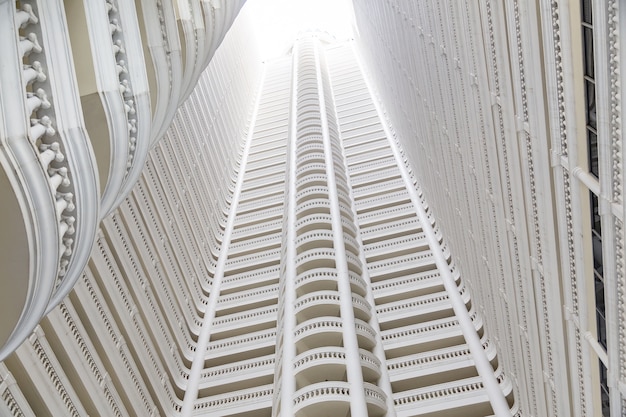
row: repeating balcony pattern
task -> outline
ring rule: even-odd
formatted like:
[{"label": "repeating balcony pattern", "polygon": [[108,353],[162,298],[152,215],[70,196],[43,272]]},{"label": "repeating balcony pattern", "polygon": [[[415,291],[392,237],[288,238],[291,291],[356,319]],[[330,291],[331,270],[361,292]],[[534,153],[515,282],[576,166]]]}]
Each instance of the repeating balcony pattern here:
[{"label": "repeating balcony pattern", "polygon": [[[15,380],[10,392],[2,390],[1,415],[7,406],[11,415],[51,416],[56,415],[144,416],[173,415],[180,413],[205,309],[211,290],[232,188],[230,184],[237,165],[260,68],[254,56],[240,56],[231,52],[241,48],[246,38],[240,30],[224,41],[234,49],[218,52],[212,65],[178,113],[164,140],[152,148],[135,188],[121,205],[101,223],[88,267],[82,273],[75,288],[59,307],[54,308],[28,340],[2,362],[2,381]],[[126,21],[114,22],[121,27],[110,27],[115,37],[124,35],[123,42],[112,42],[130,53],[126,9],[133,2],[121,2],[98,18],[106,23],[110,43],[109,20],[115,11]],[[244,353],[236,366],[218,369],[218,374],[242,375],[242,369],[259,369],[247,380],[271,384],[273,364],[248,365]],[[71,162],[64,143],[64,121],[50,113],[54,131],[42,132],[60,143],[50,149],[61,154],[49,167],[62,168],[53,164]],[[70,213],[77,216],[74,225],[74,243],[88,249],[92,244],[82,239],[80,208],[84,197],[76,193],[64,209],[62,220]],[[210,382],[215,375],[210,366],[201,374],[200,388],[207,397],[215,394]],[[80,175],[68,174],[71,184],[60,180],[56,194],[80,185]],[[250,313],[265,331],[273,320],[257,308]],[[55,16],[62,16],[62,9],[41,15],[53,20],[43,24],[50,28]],[[221,320],[240,324],[248,318],[225,315]],[[48,82],[72,78],[55,76],[43,65]],[[56,7],[53,1],[27,10],[40,15],[42,7]],[[228,117],[220,116],[221,108],[242,108]],[[62,93],[50,95],[50,109],[56,108]],[[229,278],[230,290],[240,288],[237,274]],[[81,170],[84,180],[98,180],[93,171]],[[132,77],[131,61],[124,60],[128,76]],[[271,268],[265,268],[267,283],[271,286]],[[136,79],[131,79],[134,95],[139,91]],[[275,335],[262,337],[273,347]],[[51,268],[53,281],[60,285],[55,268]],[[200,398],[195,406],[202,409],[207,403]],[[245,345],[238,339],[230,339],[234,346]],[[50,39],[43,37],[42,54]],[[141,127],[140,114],[136,106],[137,124]],[[0,19],[15,15],[2,11]],[[56,245],[50,245],[47,254],[53,254]],[[92,156],[81,159],[85,163],[94,160]],[[236,337],[222,332],[220,338]],[[68,29],[52,32],[67,35]],[[68,168],[58,174],[72,173]],[[26,145],[34,146],[26,136]],[[2,21],[1,30],[8,28]]]},{"label": "repeating balcony pattern", "polygon": [[[260,65],[244,54],[246,40],[241,30],[224,40],[229,49],[218,51],[199,85],[191,91],[199,70],[212,55],[242,2],[199,1],[175,2],[168,0],[131,2],[108,0],[71,9],[84,19],[87,40],[97,36],[108,46],[97,52],[101,72],[96,83],[100,118],[119,116],[104,133],[121,132],[116,150],[122,157],[100,173],[106,204],[119,205],[102,221],[88,265],[75,288],[15,353],[0,363],[0,414],[49,416],[58,415],[143,416],[324,417],[328,415],[370,417],[475,415],[493,415],[493,389],[478,368],[484,358],[499,395],[515,414],[520,412],[512,396],[513,388],[468,287],[397,144],[391,142],[349,45],[329,46],[320,35],[302,35],[289,55]],[[13,15],[15,32],[24,37],[22,46],[37,57],[36,39],[16,27],[36,24],[39,9],[24,1]],[[53,129],[40,134],[59,138],[59,147],[45,149],[65,156],[49,166],[36,166],[41,174],[65,176],[62,164],[66,158],[60,121],[49,114]],[[47,67],[30,62],[23,75],[38,88],[46,83]],[[47,106],[44,95],[20,86],[34,107],[24,121]],[[48,194],[48,198],[75,185],[74,173]],[[75,195],[60,218],[79,211],[79,200]],[[184,96],[189,97],[169,126],[169,118]],[[78,96],[90,102],[78,73]],[[114,177],[115,163],[124,167],[122,176]],[[74,235],[84,223],[76,217]],[[167,127],[164,141],[153,142]],[[51,95],[50,109],[55,109],[57,97]],[[480,343],[477,352],[468,333]],[[132,179],[141,164],[141,176]],[[68,29],[74,40],[77,28]],[[103,149],[95,149],[96,162]]]},{"label": "repeating balcony pattern", "polygon": [[[469,357],[456,356],[467,350],[461,328],[439,274],[429,241],[417,216],[413,201],[395,158],[389,140],[372,101],[361,99],[368,94],[363,77],[351,71],[354,58],[343,46],[328,50],[327,57],[332,63],[330,73],[336,102],[338,118],[355,209],[355,217],[363,247],[368,278],[371,282],[375,305],[374,310],[385,354],[396,414],[400,416],[427,415],[445,415],[457,407],[466,415],[482,416],[491,412],[490,403],[480,384],[475,386],[473,381],[480,381],[474,364]],[[452,273],[459,293],[472,319],[475,333],[483,335],[482,320],[472,306],[469,293],[455,267],[443,239],[431,217],[435,237]],[[422,410],[423,398],[440,398],[446,392],[459,394],[453,401],[429,404]],[[513,406],[510,383],[501,382],[500,387],[504,396],[509,396],[509,406]],[[496,376],[500,371],[492,348],[488,355]],[[402,363],[411,363],[411,370],[400,376],[397,370]],[[433,369],[426,369],[419,363],[429,363],[427,358],[438,358],[432,363]],[[475,396],[459,393],[477,389]],[[415,393],[423,392],[424,397],[414,396],[415,387],[420,387]],[[483,347],[487,351],[488,339],[483,338]],[[419,203],[428,210],[421,196]]]},{"label": "repeating balcony pattern", "polygon": [[151,148],[164,136],[178,108],[190,94],[245,0],[230,1],[220,4],[196,0],[175,4],[171,1],[133,2],[110,0],[91,2],[26,0],[3,2],[0,21],[5,69],[1,72],[2,100],[0,107],[2,126],[2,185],[15,217],[3,219],[2,230],[20,235],[19,244],[7,251],[3,265],[12,265],[8,274],[21,282],[14,300],[1,300],[2,316],[7,318],[0,330],[0,359],[6,358],[30,333],[38,322],[68,295],[87,264],[99,221],[121,204],[141,177]]}]

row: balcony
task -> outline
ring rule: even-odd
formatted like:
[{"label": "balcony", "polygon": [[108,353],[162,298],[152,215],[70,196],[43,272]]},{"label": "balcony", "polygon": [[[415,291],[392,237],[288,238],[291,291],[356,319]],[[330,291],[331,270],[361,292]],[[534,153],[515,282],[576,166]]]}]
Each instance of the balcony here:
[{"label": "balcony", "polygon": [[236,292],[243,291],[274,284],[278,282],[279,276],[279,268],[278,264],[263,268],[258,268],[252,271],[225,276],[222,283],[221,290],[221,294],[222,296]]},{"label": "balcony", "polygon": [[241,290],[237,292],[230,292],[227,294],[222,294],[218,300],[216,313],[217,317],[247,309],[257,308],[262,306],[275,305],[278,297],[279,284],[272,284],[260,286],[246,290]]},{"label": "balcony", "polygon": [[[430,321],[387,330],[381,332],[381,336],[386,355],[389,360],[399,357],[426,351],[440,349],[463,344],[464,340],[461,329],[455,316]],[[482,333],[482,318],[474,313],[470,312],[476,332]]]},{"label": "balcony", "polygon": [[262,356],[273,354],[276,341],[276,329],[273,328],[260,331],[248,333],[244,335],[227,338],[217,341],[213,341],[209,343],[206,354],[205,366],[219,366],[228,363],[242,361]]},{"label": "balcony", "polygon": [[315,268],[313,269],[309,269],[297,275],[295,283],[296,290],[299,295],[303,295],[317,291],[330,290],[337,290],[337,286],[338,274],[335,268]]},{"label": "balcony", "polygon": [[[390,378],[394,392],[403,391],[425,386],[451,382],[458,379],[478,376],[471,352],[466,344],[451,347],[423,352],[393,359],[387,361]],[[493,361],[496,356],[495,347],[483,336],[482,343],[489,360]]]},{"label": "balcony", "polygon": [[341,346],[342,342],[343,322],[341,318],[337,317],[329,317],[323,316],[308,320],[295,327],[294,334],[295,336],[294,341],[299,353],[312,349],[327,346]]},{"label": "balcony", "polygon": [[347,166],[350,176],[364,174],[370,172],[374,172],[384,168],[395,167],[396,165],[395,157],[391,155],[385,155],[373,160],[353,160],[349,158],[346,158]]},{"label": "balcony", "polygon": [[390,239],[373,242],[365,246],[364,250],[366,254],[366,258],[368,262],[380,261],[386,259],[408,254],[412,252],[427,250],[429,247],[426,237],[423,233],[415,233],[404,236],[395,237]]},{"label": "balcony", "polygon": [[238,336],[253,332],[275,327],[277,318],[278,306],[275,304],[256,308],[221,316],[214,319],[211,336],[211,340],[220,340],[229,337]]},{"label": "balcony", "polygon": [[[446,383],[395,393],[393,397],[398,417],[430,416],[437,417],[448,417],[461,414],[471,417],[482,417],[493,413],[486,390],[480,376],[465,378]],[[514,406],[511,398],[512,388],[511,383],[503,373],[500,367],[494,372],[504,394],[509,401],[509,405]]]},{"label": "balcony", "polygon": [[338,292],[325,290],[308,293],[296,299],[294,309],[298,322],[303,322],[317,317],[326,316],[340,317],[340,297]]},{"label": "balcony", "polygon": [[233,258],[227,260],[225,270],[229,274],[235,274],[260,268],[280,263],[281,248],[276,248],[250,254]]},{"label": "balcony", "polygon": [[[294,412],[296,417],[314,417],[341,416],[349,415],[350,407],[350,393],[351,387],[348,382],[336,381],[325,381],[307,386],[297,391],[294,395]],[[368,383],[364,383],[365,398],[369,417],[381,417],[387,412],[386,397],[380,388],[373,384]]]},{"label": "balcony", "polygon": [[[434,270],[394,278],[381,281],[373,284],[372,289],[377,305],[383,305],[387,303],[428,294],[435,292],[444,290],[444,286],[438,271]],[[456,274],[458,280],[460,276]]]},{"label": "balcony", "polygon": [[247,412],[254,412],[260,415],[266,409],[271,409],[273,396],[273,384],[267,384],[251,388],[202,398],[197,400],[192,415],[199,417],[224,417],[235,414],[239,414]]},{"label": "balcony", "polygon": [[376,282],[383,280],[407,275],[436,269],[435,262],[430,250],[417,253],[409,254],[370,263],[367,265],[371,281]]},{"label": "balcony", "polygon": [[309,385],[297,391],[294,395],[294,413],[296,417],[313,417],[340,416],[347,416],[350,409],[350,386],[347,382],[335,381],[327,381]]},{"label": "balcony", "polygon": [[205,397],[237,391],[272,383],[276,364],[274,354],[258,357],[242,361],[230,363],[205,369],[202,374],[202,379],[199,385],[199,397]]}]

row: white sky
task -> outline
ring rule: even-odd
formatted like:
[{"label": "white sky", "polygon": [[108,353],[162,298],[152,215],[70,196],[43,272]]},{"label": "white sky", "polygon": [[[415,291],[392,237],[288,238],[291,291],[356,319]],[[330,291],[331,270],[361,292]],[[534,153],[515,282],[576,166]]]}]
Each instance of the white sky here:
[{"label": "white sky", "polygon": [[261,58],[265,60],[281,55],[290,48],[294,40],[299,32],[309,30],[319,30],[328,32],[333,35],[339,40],[346,40],[352,38],[353,12],[351,0],[247,0],[245,7],[251,23],[255,28],[259,45]]}]

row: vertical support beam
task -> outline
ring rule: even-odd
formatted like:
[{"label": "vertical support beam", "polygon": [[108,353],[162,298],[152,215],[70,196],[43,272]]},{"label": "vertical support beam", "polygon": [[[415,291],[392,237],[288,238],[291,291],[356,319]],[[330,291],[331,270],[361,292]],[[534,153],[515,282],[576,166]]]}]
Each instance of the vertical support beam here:
[{"label": "vertical support beam", "polygon": [[294,305],[295,301],[296,257],[296,203],[297,121],[298,49],[299,45],[296,41],[292,54],[292,76],[290,106],[288,142],[287,146],[288,168],[287,176],[288,186],[285,214],[287,218],[287,224],[286,255],[285,260],[287,264],[282,278],[284,287],[283,295],[280,299],[283,308],[282,349],[280,358],[282,367],[281,382],[281,416],[293,416],[293,399],[296,389],[294,373],[294,359],[296,355],[296,349],[294,339],[294,330],[296,326],[296,321]]},{"label": "vertical support beam", "polygon": [[328,117],[326,107],[320,61],[320,49],[319,42],[315,39],[315,61],[320,112],[324,149],[330,205],[330,212],[332,220],[332,227],[338,277],[338,290],[340,298],[340,312],[343,325],[343,341],[346,352],[346,365],[347,379],[350,386],[350,409],[353,416],[368,416],[366,403],[358,342],[355,330],[355,320],[352,302],[352,292],[349,280],[349,274],[340,212],[333,158],[328,125]]}]

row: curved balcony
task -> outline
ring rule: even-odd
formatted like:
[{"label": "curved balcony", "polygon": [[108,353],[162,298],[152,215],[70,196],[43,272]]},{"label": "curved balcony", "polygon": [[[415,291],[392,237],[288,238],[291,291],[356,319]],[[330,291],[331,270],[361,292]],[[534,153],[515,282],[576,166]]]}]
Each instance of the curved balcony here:
[{"label": "curved balcony", "polygon": [[354,255],[352,256],[358,257],[358,255],[360,251],[360,246],[359,244],[355,238],[347,234],[343,234],[343,239],[346,250],[351,252],[350,253]]},{"label": "curved balcony", "polygon": [[295,245],[299,254],[308,250],[316,248],[333,248],[333,235],[332,231],[323,229],[324,230],[315,229],[298,235],[296,239]]},{"label": "curved balcony", "polygon": [[321,199],[328,198],[329,192],[328,187],[324,185],[325,186],[309,186],[297,192],[296,197],[296,203],[299,205],[303,204],[303,203],[312,199]]},{"label": "curved balcony", "polygon": [[294,331],[296,347],[298,352],[303,352],[308,350],[325,346],[341,346],[342,342],[342,336],[343,322],[341,318],[337,317],[327,317],[323,316],[308,320],[296,326]]},{"label": "curved balcony", "polygon": [[343,416],[347,415],[350,409],[350,386],[348,382],[333,381],[329,381],[309,385],[297,391],[294,395],[294,412],[296,417],[310,417]]},{"label": "curved balcony", "polygon": [[343,232],[349,236],[355,239],[357,239],[356,238],[358,234],[357,229],[354,223],[342,217],[340,219],[342,227]]},{"label": "curved balcony", "polygon": [[296,233],[299,235],[316,229],[323,230],[331,230],[332,224],[332,219],[330,214],[320,213],[315,213],[303,217],[296,222]]},{"label": "curved balcony", "polygon": [[376,344],[376,334],[370,325],[366,322],[355,317],[355,331],[357,336],[358,344],[360,348],[368,350],[372,350]]},{"label": "curved balcony", "polygon": [[352,294],[352,304],[355,318],[362,320],[365,322],[369,321],[371,317],[371,305],[366,299],[361,296],[357,294]]},{"label": "curved balcony", "polygon": [[301,295],[316,291],[329,290],[337,290],[338,272],[333,268],[313,268],[305,271],[297,275],[296,278],[295,285],[297,293]]},{"label": "curved balcony", "polygon": [[296,178],[300,178],[304,175],[310,173],[322,174],[326,174],[326,165],[321,163],[311,163],[298,168],[296,171]]},{"label": "curved balcony", "polygon": [[349,251],[345,252],[347,262],[348,264],[348,269],[358,275],[362,275],[362,268],[360,259],[353,254]]},{"label": "curved balcony", "polygon": [[325,291],[318,291],[306,294],[296,299],[294,309],[298,322],[303,322],[317,317],[326,316],[340,317],[340,306],[341,302],[339,294],[337,291],[323,290]]},{"label": "curved balcony", "polygon": [[305,157],[309,155],[314,155],[318,156],[324,154],[324,148],[323,144],[314,143],[303,146],[299,146],[296,152],[298,165],[299,165],[300,159]]},{"label": "curved balcony", "polygon": [[296,182],[296,190],[301,191],[309,187],[316,187],[321,186],[326,187],[328,182],[328,177],[324,174],[315,174],[311,173],[298,179]]},{"label": "curved balcony", "polygon": [[368,287],[365,281],[360,274],[357,274],[352,271],[348,271],[348,276],[350,283],[352,292],[361,296],[365,297],[367,293]]},{"label": "curved balcony", "polygon": [[310,164],[314,164],[325,163],[325,158],[323,152],[317,152],[311,153],[297,157],[296,161],[296,165],[297,169],[304,167]]},{"label": "curved balcony", "polygon": [[294,369],[297,387],[298,389],[304,386],[326,381],[341,381],[345,378],[346,372],[346,359],[345,348],[336,346],[325,346],[319,348],[311,349],[297,356],[294,360]]},{"label": "curved balcony", "polygon": [[[83,124],[75,79],[66,75],[74,73],[70,46],[65,37],[55,38],[43,33],[40,18],[45,18],[45,28],[53,33],[67,33],[63,5],[60,1],[40,2],[23,1],[20,10],[16,10],[14,1],[0,5],[0,44],[5,60],[4,70],[0,74],[0,117],[3,127],[0,137],[0,163],[4,172],[1,182],[7,203],[2,210],[12,210],[2,222],[16,220],[5,228],[22,234],[13,238],[16,245],[7,251],[15,256],[4,264],[23,276],[4,275],[1,286],[10,285],[5,294],[17,296],[1,306],[0,314],[9,318],[0,333],[0,361],[16,348],[32,331],[40,319],[67,295],[87,262],[95,236],[98,217],[98,182],[95,159]],[[22,287],[15,282],[25,283]]]},{"label": "curved balcony", "polygon": [[302,203],[297,206],[296,211],[296,217],[298,221],[305,216],[312,214],[322,213],[326,214],[330,214],[330,201],[326,198],[314,198]]},{"label": "curved balcony", "polygon": [[335,267],[335,258],[336,256],[334,248],[315,248],[303,252],[297,255],[295,261],[297,275],[310,269],[319,268],[331,268]]},{"label": "curved balcony", "polygon": [[[309,350],[297,356],[294,360],[294,368],[297,382],[300,387],[306,385],[321,382],[325,380],[340,381],[345,378],[346,353],[344,347],[329,346]],[[374,354],[364,349],[360,349],[359,353],[364,381],[369,382],[375,381],[380,377],[381,373],[380,368],[381,364]]]},{"label": "curved balcony", "polygon": [[386,402],[387,398],[386,394],[376,385],[368,382],[364,382],[365,399],[366,401],[368,413],[368,417],[380,417],[384,416],[387,412],[387,406]]}]

